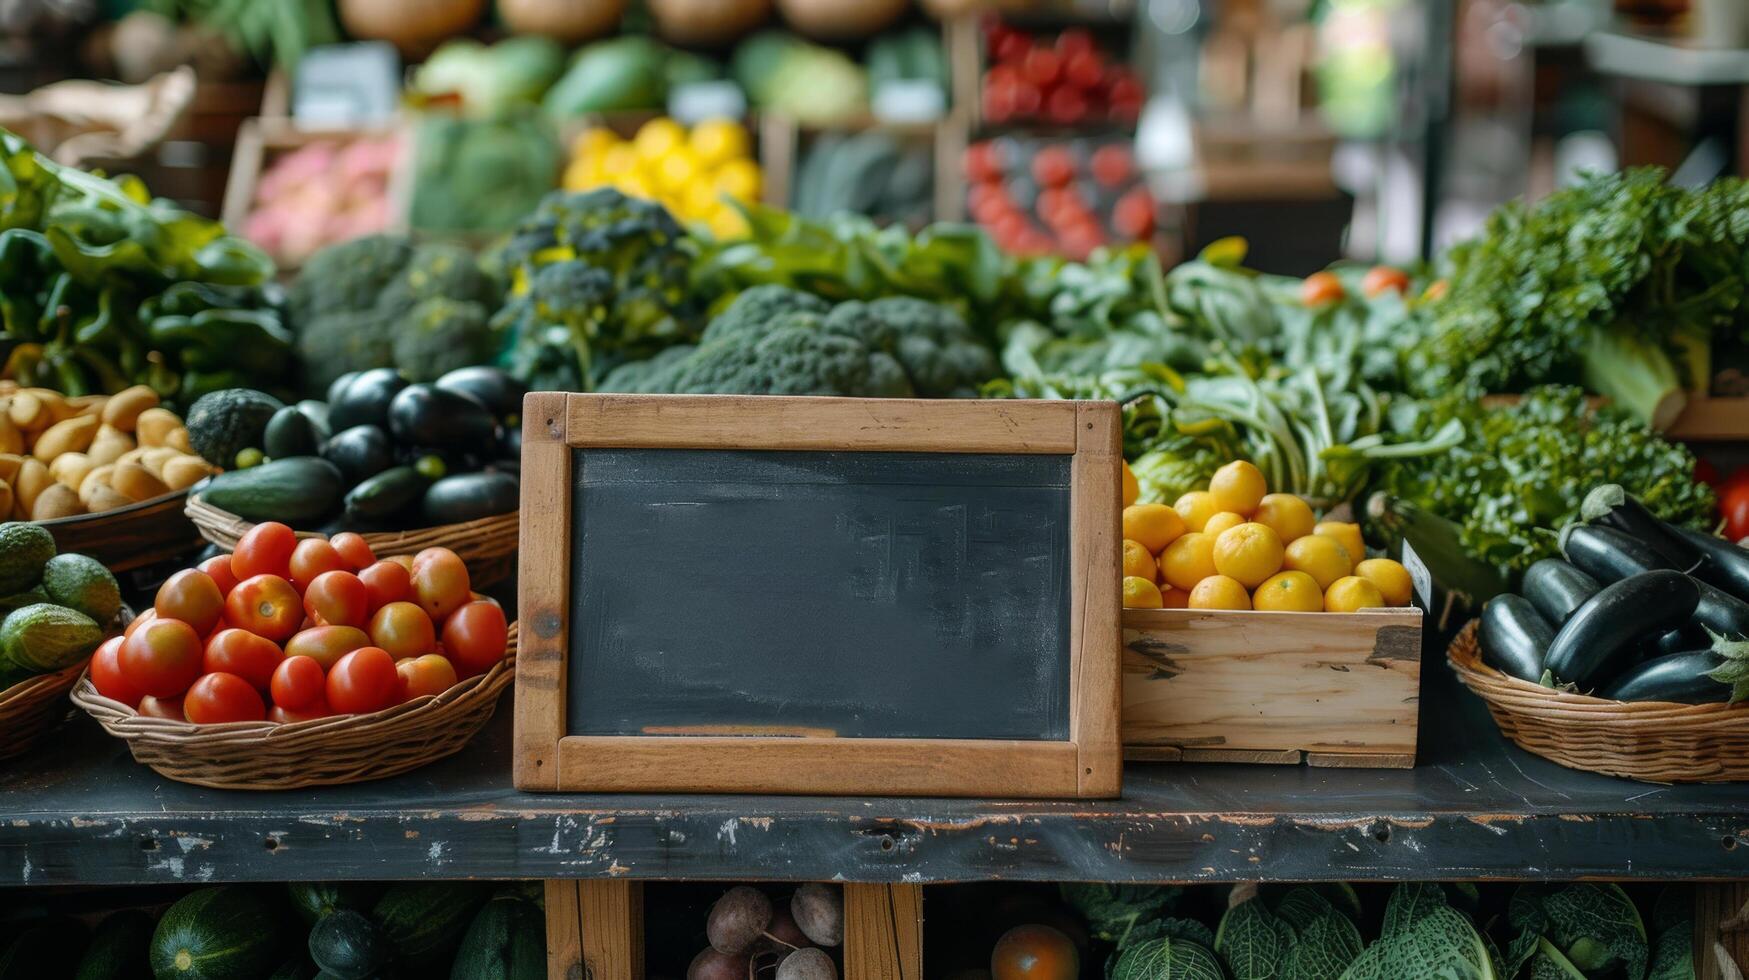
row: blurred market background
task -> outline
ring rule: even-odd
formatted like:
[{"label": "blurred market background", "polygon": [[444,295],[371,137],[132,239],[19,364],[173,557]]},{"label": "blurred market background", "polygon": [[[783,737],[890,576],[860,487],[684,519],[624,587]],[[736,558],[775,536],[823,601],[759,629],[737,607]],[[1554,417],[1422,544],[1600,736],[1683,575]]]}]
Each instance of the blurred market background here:
[{"label": "blurred market background", "polygon": [[731,238],[745,223],[726,198],[777,205],[814,218],[845,210],[918,229],[932,221],[973,220],[1009,252],[1084,257],[1099,245],[1148,241],[1168,267],[1229,234],[1248,238],[1252,268],[1302,276],[1340,259],[1408,264],[1472,234],[1501,201],[1544,197],[1582,172],[1656,163],[1689,188],[1746,167],[1743,94],[1749,83],[1749,5],[1739,0],[1164,0],[989,4],[957,0],[7,0],[0,2],[2,123],[69,164],[140,175],[154,192],[239,230],[290,270],[323,245],[384,229],[483,242],[515,225],[550,189],[609,186],[663,203],[680,221]]}]

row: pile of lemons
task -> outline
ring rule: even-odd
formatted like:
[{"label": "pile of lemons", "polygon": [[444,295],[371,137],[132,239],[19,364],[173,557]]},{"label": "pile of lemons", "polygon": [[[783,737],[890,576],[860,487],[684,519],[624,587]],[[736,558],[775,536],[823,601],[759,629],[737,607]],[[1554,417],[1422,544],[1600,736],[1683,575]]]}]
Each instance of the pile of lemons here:
[{"label": "pile of lemons", "polygon": [[1310,506],[1295,494],[1269,492],[1262,471],[1247,461],[1233,461],[1218,469],[1206,490],[1187,492],[1173,505],[1137,502],[1139,486],[1126,464],[1123,473],[1122,597],[1125,608],[1191,608],[1195,609],[1352,612],[1367,608],[1408,605],[1413,585],[1404,566],[1388,558],[1368,558],[1357,523],[1317,522]]},{"label": "pile of lemons", "polygon": [[592,127],[581,132],[571,144],[571,158],[562,179],[565,190],[581,191],[609,185],[630,196],[657,201],[684,222],[703,225],[720,238],[740,237],[746,230],[745,220],[724,198],[752,204],[760,198],[764,174],[752,158],[750,137],[745,127],[732,119],[703,120],[689,129],[669,117],[657,117],[643,124],[629,141],[606,127]]}]

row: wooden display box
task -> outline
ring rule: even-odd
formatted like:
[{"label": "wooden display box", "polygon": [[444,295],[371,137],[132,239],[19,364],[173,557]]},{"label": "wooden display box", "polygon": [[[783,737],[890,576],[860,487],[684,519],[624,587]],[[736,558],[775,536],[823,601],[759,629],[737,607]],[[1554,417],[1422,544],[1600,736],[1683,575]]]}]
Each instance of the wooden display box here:
[{"label": "wooden display box", "polygon": [[1123,614],[1123,700],[1122,733],[1126,759],[1140,761],[1255,762],[1367,768],[1409,768],[1414,765],[1417,735],[1423,613],[1415,607],[1348,614],[1201,610],[1125,610]]}]

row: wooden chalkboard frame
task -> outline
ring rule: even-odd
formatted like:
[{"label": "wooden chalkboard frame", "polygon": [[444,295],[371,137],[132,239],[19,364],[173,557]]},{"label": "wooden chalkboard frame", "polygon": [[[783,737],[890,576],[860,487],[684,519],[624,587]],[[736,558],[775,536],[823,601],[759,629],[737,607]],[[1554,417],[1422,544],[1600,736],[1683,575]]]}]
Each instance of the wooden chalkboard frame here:
[{"label": "wooden chalkboard frame", "polygon": [[[990,400],[909,400],[747,396],[536,393],[524,398],[518,616],[522,624],[516,683],[513,778],[517,789],[532,791],[777,793],[797,794],[1111,798],[1121,793],[1119,532],[1121,429],[1118,407],[1110,402]],[[1069,737],[1066,741],[748,736],[579,736],[566,734],[567,671],[573,450],[580,448],[717,449],[1070,455]]]}]

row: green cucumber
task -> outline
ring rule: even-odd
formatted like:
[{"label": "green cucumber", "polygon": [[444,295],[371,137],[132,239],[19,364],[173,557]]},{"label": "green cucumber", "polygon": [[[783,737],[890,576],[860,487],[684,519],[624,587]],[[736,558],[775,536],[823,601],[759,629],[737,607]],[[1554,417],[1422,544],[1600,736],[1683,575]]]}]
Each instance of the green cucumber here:
[{"label": "green cucumber", "polygon": [[308,938],[308,948],[311,959],[324,972],[345,980],[365,980],[385,966],[394,955],[394,949],[379,926],[361,913],[351,909],[339,909],[320,919],[312,928]]},{"label": "green cucumber", "polygon": [[532,903],[517,897],[499,896],[486,903],[469,925],[458,949],[449,975],[452,980],[541,980],[546,976],[545,937],[544,917],[540,909]]},{"label": "green cucumber", "polygon": [[138,909],[117,911],[108,916],[97,926],[73,976],[74,980],[148,980],[151,975],[147,965],[154,924],[150,914]]},{"label": "green cucumber", "polygon": [[1634,666],[1619,676],[1597,696],[1618,701],[1650,701],[1695,704],[1721,702],[1729,699],[1733,686],[1712,679],[1708,673],[1721,665],[1722,659],[1710,649],[1699,649],[1658,657]]},{"label": "green cucumber", "polygon": [[1554,630],[1528,599],[1518,595],[1505,594],[1489,599],[1483,608],[1478,629],[1478,639],[1482,660],[1504,673],[1534,683],[1540,683],[1545,669],[1545,656],[1555,637]]},{"label": "green cucumber", "polygon": [[429,970],[446,961],[458,943],[466,924],[487,898],[480,885],[463,882],[424,882],[392,885],[375,905],[372,914],[403,965]]},{"label": "green cucumber", "polygon": [[1558,628],[1585,602],[1602,588],[1596,579],[1569,563],[1560,559],[1543,559],[1534,563],[1524,574],[1520,592],[1552,627]]},{"label": "green cucumber", "polygon": [[1603,588],[1572,615],[1556,635],[1545,658],[1545,666],[1559,682],[1572,683],[1585,692],[1611,680],[1631,663],[1640,637],[1661,634],[1689,623],[1701,598],[1695,581],[1679,571],[1660,568],[1617,581]]},{"label": "green cucumber", "polygon": [[200,492],[200,497],[209,505],[229,512],[251,522],[274,520],[296,525],[321,522],[339,509],[343,493],[340,471],[332,464],[317,457],[295,457],[288,459],[279,459],[246,469],[223,473],[211,478]]},{"label": "green cucumber", "polygon": [[164,913],[153,934],[148,961],[157,980],[254,980],[270,974],[283,960],[285,949],[283,931],[284,915],[254,890],[239,885],[203,888],[181,898]]},{"label": "green cucumber", "polygon": [[362,480],[345,497],[344,508],[347,518],[353,520],[381,520],[406,511],[421,499],[431,482],[412,465],[393,467]]}]

